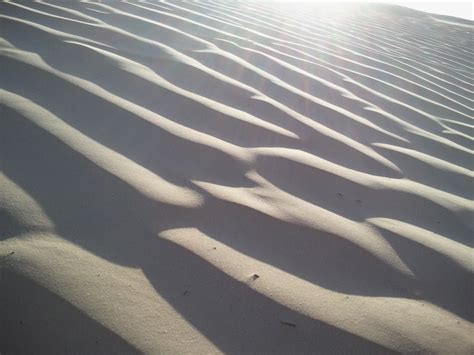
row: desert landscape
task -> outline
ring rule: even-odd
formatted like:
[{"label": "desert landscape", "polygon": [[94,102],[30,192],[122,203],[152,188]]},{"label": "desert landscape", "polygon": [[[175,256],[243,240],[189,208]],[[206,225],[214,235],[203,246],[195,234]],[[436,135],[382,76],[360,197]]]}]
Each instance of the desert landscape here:
[{"label": "desert landscape", "polygon": [[473,22],[390,5],[374,4],[330,4],[255,2],[113,1],[91,2],[48,0],[38,2],[16,0],[0,2],[0,354],[382,354],[399,353],[474,354],[473,154]]}]

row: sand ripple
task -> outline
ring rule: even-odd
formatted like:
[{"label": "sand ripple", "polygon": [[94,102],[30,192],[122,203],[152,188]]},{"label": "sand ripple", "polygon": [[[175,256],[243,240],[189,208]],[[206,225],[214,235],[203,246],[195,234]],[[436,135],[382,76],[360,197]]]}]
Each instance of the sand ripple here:
[{"label": "sand ripple", "polygon": [[141,1],[70,2],[51,0],[32,2],[16,0],[0,3],[0,348],[1,354],[127,353],[384,353],[396,352],[473,353],[473,196],[472,23],[384,5],[307,6],[260,3]]}]

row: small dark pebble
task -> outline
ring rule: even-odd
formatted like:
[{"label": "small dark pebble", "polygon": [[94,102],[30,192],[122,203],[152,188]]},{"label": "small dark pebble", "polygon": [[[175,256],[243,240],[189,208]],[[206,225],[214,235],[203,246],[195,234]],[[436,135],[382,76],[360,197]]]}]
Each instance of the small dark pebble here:
[{"label": "small dark pebble", "polygon": [[183,294],[184,296],[188,294],[188,290],[187,290],[183,292]]},{"label": "small dark pebble", "polygon": [[338,196],[342,197],[344,195],[341,193],[337,193]]},{"label": "small dark pebble", "polygon": [[280,321],[281,324],[284,325],[292,327],[296,327],[296,324],[289,322],[284,321]]},{"label": "small dark pebble", "polygon": [[260,276],[257,274],[253,274],[251,277],[251,278],[253,281],[259,278]]}]

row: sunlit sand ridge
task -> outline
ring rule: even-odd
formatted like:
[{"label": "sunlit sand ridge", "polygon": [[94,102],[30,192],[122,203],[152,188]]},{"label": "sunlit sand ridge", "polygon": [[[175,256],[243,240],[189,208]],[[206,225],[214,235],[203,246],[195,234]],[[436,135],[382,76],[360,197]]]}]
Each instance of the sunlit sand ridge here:
[{"label": "sunlit sand ridge", "polygon": [[0,2],[0,354],[265,353],[368,353],[415,352],[466,354],[474,352],[473,237],[472,22],[383,5],[305,6],[264,3],[115,1],[93,2],[53,1],[16,1]]}]

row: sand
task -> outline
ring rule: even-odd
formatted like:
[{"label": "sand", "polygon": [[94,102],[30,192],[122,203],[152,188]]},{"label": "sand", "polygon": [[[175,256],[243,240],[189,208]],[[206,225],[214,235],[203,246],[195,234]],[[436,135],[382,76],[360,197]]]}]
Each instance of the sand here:
[{"label": "sand", "polygon": [[471,22],[382,4],[309,5],[273,3],[106,1],[100,3],[51,0],[36,2],[15,0],[0,3],[0,354],[246,354],[353,353],[364,354],[411,353],[474,354],[473,233],[473,54]]}]

